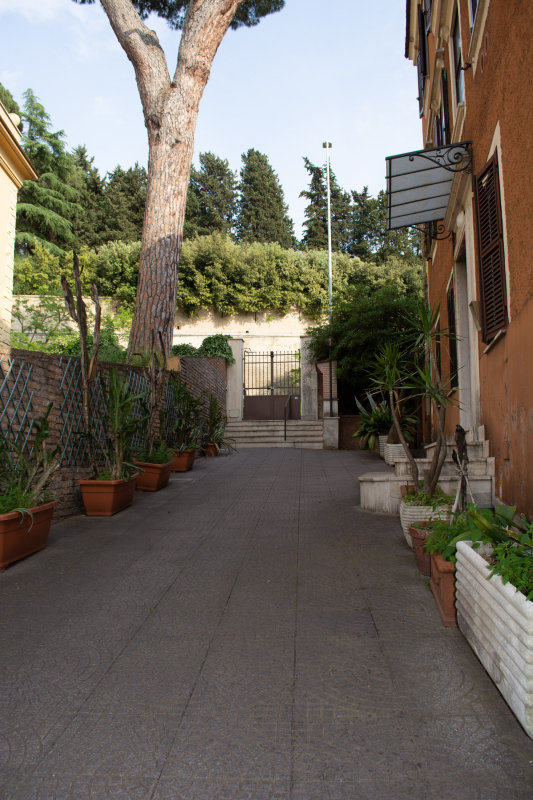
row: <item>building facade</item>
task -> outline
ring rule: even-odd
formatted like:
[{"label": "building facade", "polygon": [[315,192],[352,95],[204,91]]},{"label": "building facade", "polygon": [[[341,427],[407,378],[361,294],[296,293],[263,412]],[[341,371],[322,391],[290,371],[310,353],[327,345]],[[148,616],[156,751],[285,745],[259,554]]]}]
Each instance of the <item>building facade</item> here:
[{"label": "building facade", "polygon": [[[417,68],[419,109],[424,149],[390,163],[389,206],[398,216],[391,227],[419,223],[432,231],[427,243],[427,275],[430,304],[440,308],[440,327],[456,335],[450,342],[443,337],[438,353],[444,378],[450,380],[450,398],[455,401],[447,420],[447,433],[453,433],[456,423],[489,441],[491,455],[495,457],[495,498],[516,506],[533,520],[533,365],[533,145],[533,90],[530,65],[533,52],[533,3],[520,0],[407,0],[405,54]],[[394,168],[419,163],[435,167],[435,172],[419,169],[417,175],[422,177],[413,196],[404,187],[415,178],[402,170],[403,177],[394,187]]]},{"label": "building facade", "polygon": [[13,277],[13,257],[15,234],[17,192],[24,180],[38,178],[37,174],[20,146],[21,135],[17,126],[20,121],[16,115],[8,113],[4,106],[0,102],[0,352],[7,352],[9,348],[11,320]]}]

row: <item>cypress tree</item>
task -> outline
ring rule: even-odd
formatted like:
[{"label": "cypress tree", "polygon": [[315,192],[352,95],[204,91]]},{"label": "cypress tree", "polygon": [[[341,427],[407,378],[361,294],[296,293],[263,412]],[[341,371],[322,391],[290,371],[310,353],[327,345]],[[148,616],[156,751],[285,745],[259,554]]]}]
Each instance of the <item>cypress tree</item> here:
[{"label": "cypress tree", "polygon": [[200,169],[192,167],[187,198],[187,202],[184,233],[185,239],[195,235],[205,235],[216,232],[229,234],[235,225],[237,193],[237,183],[235,175],[229,166],[228,161],[217,156],[210,152],[206,152],[199,155]]},{"label": "cypress tree", "polygon": [[293,223],[288,214],[288,208],[284,201],[283,191],[278,178],[266,156],[253,148],[242,155],[243,166],[240,173],[238,212],[236,227],[237,239],[246,242],[277,242],[284,247],[293,247],[295,242]]}]

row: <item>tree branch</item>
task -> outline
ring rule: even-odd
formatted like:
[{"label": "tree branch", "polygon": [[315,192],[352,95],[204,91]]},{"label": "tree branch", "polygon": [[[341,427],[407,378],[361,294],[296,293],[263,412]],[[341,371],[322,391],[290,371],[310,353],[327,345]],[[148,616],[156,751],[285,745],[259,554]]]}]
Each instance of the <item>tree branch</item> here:
[{"label": "tree branch", "polygon": [[165,55],[155,32],[148,28],[135,9],[130,0],[100,0],[102,5],[117,38],[128,58],[133,63],[146,122],[150,119],[157,118],[160,112],[161,94],[170,88],[170,78]]},{"label": "tree branch", "polygon": [[172,84],[175,88],[201,75],[204,87],[208,80],[213,59],[224,36],[233,19],[238,8],[245,0],[190,0],[185,18],[178,55],[177,64]]}]

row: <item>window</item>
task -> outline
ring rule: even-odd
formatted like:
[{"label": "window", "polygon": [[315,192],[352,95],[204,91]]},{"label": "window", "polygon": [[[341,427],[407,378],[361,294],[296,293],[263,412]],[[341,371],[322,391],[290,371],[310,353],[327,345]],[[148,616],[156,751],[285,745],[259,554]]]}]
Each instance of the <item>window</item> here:
[{"label": "window", "polygon": [[449,359],[450,381],[450,388],[457,388],[458,384],[458,369],[457,346],[456,321],[455,308],[455,296],[454,281],[452,277],[449,285],[447,293],[448,328],[449,338]]},{"label": "window", "polygon": [[455,90],[455,99],[457,104],[464,102],[464,79],[462,67],[462,49],[460,27],[458,10],[456,10],[452,32],[452,49]]},{"label": "window", "polygon": [[478,2],[478,0],[470,0],[471,21],[473,26],[475,18]]},{"label": "window", "polygon": [[441,77],[441,102],[439,111],[435,118],[434,137],[434,143],[436,147],[440,147],[450,143],[450,130],[448,104],[448,85],[446,73],[443,70]]},{"label": "window", "polygon": [[497,150],[482,171],[474,180],[477,236],[482,320],[482,334],[484,342],[490,342],[498,332],[506,327],[508,323],[502,219]]},{"label": "window", "polygon": [[423,114],[424,108],[425,86],[425,79],[429,73],[428,67],[427,40],[425,16],[424,12],[420,6],[418,6],[418,30],[419,44],[417,58],[417,63],[418,85],[419,94],[418,98],[419,102],[419,111],[421,117]]}]

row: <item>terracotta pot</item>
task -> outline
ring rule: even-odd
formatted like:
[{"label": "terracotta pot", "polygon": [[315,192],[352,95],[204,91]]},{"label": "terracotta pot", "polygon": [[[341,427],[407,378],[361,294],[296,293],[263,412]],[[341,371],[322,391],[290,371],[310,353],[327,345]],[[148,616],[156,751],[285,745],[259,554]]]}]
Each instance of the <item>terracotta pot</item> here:
[{"label": "terracotta pot", "polygon": [[185,472],[191,469],[193,466],[195,455],[195,451],[192,449],[186,449],[181,454],[174,450],[174,458],[171,465],[171,470],[175,472]]},{"label": "terracotta pot", "polygon": [[53,513],[58,501],[51,502],[28,509],[32,516],[26,515],[22,516],[16,512],[0,514],[0,569],[5,568],[9,564],[45,548],[47,543]]},{"label": "terracotta pot", "polygon": [[424,543],[432,531],[426,528],[427,522],[419,522],[416,527],[412,525],[408,528],[411,536],[415,558],[419,571],[426,576],[430,576],[431,572],[431,559],[430,554],[425,551]]},{"label": "terracotta pot", "polygon": [[169,461],[163,464],[157,464],[133,460],[133,464],[142,468],[143,471],[139,473],[137,480],[136,489],[143,491],[157,491],[167,486],[169,480],[173,462]]},{"label": "terracotta pot", "polygon": [[110,516],[128,507],[132,504],[138,477],[137,472],[127,480],[78,480],[87,516]]},{"label": "terracotta pot", "polygon": [[455,605],[455,566],[452,562],[447,561],[439,554],[432,553],[431,556],[431,574],[430,583],[444,626],[450,627],[457,625],[457,621]]},{"label": "terracotta pot", "polygon": [[215,444],[211,443],[210,443],[206,445],[206,456],[209,457],[214,457],[218,455],[218,450]]}]

